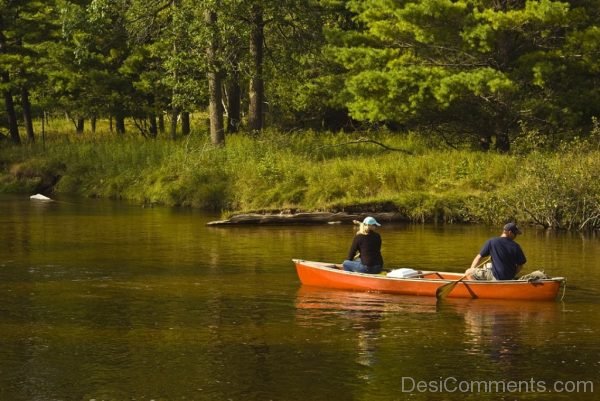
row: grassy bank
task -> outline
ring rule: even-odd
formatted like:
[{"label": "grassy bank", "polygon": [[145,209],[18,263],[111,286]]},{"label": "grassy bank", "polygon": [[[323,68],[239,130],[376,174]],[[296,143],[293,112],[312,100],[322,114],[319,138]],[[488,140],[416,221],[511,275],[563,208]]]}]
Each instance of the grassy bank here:
[{"label": "grassy bank", "polygon": [[213,148],[205,137],[195,134],[178,141],[100,136],[56,136],[41,144],[0,148],[0,192],[52,192],[129,199],[142,203],[188,206],[230,212],[291,209],[297,210],[398,211],[408,220],[457,222],[474,221],[497,224],[509,219],[551,227],[574,229],[600,229],[600,152],[597,145],[589,141],[577,141],[566,144],[552,152],[538,150],[526,141],[515,146],[515,153],[508,155],[467,150],[453,150],[427,142],[421,137],[380,132],[365,134],[372,142],[359,141],[359,135],[311,133],[285,134],[267,131],[257,138],[241,134],[229,136],[225,148]]}]

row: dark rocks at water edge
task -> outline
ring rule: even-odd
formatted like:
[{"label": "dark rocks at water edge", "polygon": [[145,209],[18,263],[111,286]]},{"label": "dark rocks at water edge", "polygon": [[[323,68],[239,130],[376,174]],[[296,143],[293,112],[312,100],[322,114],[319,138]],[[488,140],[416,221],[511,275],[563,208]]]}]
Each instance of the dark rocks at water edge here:
[{"label": "dark rocks at water edge", "polygon": [[313,212],[285,213],[251,213],[234,215],[225,220],[211,221],[206,225],[241,225],[246,224],[250,225],[254,224],[273,225],[304,224],[332,224],[351,223],[355,220],[361,221],[367,216],[371,216],[376,218],[380,222],[405,221],[407,217],[396,212],[374,213],[364,213],[356,214],[341,212]]}]

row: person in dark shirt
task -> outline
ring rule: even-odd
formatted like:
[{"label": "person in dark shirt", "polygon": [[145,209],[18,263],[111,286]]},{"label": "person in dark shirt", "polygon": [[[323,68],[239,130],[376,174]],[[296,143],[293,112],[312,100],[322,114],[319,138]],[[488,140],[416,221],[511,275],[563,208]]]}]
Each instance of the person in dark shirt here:
[{"label": "person in dark shirt", "polygon": [[[354,238],[348,254],[348,259],[344,261],[342,265],[344,270],[356,272],[377,274],[380,273],[383,267],[383,258],[381,254],[381,248],[382,242],[380,234],[375,231],[375,227],[380,225],[375,218],[369,216],[363,220],[357,233]],[[361,257],[355,260],[357,254]]]},{"label": "person in dark shirt", "polygon": [[[526,262],[526,258],[520,246],[514,240],[521,232],[515,223],[508,223],[503,227],[503,231],[500,237],[492,238],[486,241],[478,255],[474,259],[470,267],[465,273],[469,278],[477,280],[513,280]],[[491,256],[491,266],[489,263],[481,267],[477,267],[482,258]]]}]

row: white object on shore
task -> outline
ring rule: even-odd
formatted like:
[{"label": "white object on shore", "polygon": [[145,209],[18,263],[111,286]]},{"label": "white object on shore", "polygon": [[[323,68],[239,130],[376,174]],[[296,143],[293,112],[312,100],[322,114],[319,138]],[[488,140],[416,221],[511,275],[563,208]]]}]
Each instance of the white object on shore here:
[{"label": "white object on shore", "polygon": [[33,200],[51,201],[52,201],[52,199],[43,195],[38,193],[38,194],[30,196],[30,199]]}]

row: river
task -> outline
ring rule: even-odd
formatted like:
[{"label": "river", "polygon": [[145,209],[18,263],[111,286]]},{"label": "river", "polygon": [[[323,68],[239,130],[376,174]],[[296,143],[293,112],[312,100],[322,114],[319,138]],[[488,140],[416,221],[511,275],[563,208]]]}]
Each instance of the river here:
[{"label": "river", "polygon": [[[59,198],[55,203],[30,201],[27,196],[0,195],[0,400],[431,400],[597,400],[600,386],[600,238],[591,234],[545,232],[526,226],[518,240],[529,259],[525,272],[541,268],[551,275],[568,277],[563,302],[489,302],[482,300],[449,300],[439,305],[431,298],[325,290],[300,286],[291,258],[340,262],[345,256],[355,229],[349,225],[212,227],[205,224],[220,217],[188,209],[152,208],[105,200]],[[475,225],[384,224],[380,229],[386,266],[463,272],[486,239],[499,233],[498,228]]]}]

